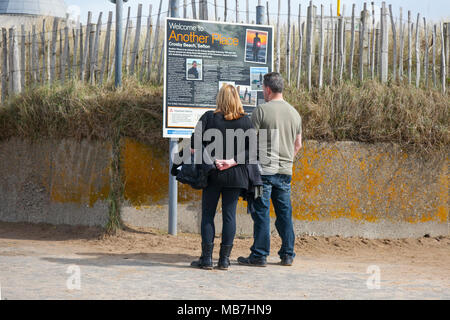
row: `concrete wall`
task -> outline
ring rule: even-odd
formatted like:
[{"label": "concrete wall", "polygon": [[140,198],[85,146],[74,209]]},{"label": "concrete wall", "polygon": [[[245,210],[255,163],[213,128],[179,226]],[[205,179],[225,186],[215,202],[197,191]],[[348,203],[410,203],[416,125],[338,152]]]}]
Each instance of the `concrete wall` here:
[{"label": "concrete wall", "polygon": [[[292,188],[292,199],[296,234],[359,236],[374,238],[389,238],[422,236],[427,233],[433,236],[449,234],[448,199],[448,159],[425,162],[389,144],[370,145],[350,142],[324,143],[308,141],[305,145],[299,160],[295,165]],[[105,225],[108,217],[107,200],[110,188],[111,146],[107,143],[94,142],[54,141],[34,144],[15,139],[0,144],[0,220],[60,223],[90,225]],[[121,209],[123,221],[132,226],[144,226],[167,230],[168,153],[129,139],[122,139],[120,149],[124,202]],[[200,232],[201,193],[179,183],[178,229],[182,232]],[[238,205],[237,234],[252,235],[252,222],[243,201]],[[216,230],[220,233],[221,225],[220,207],[218,211]]]},{"label": "concrete wall", "polygon": [[106,224],[108,220],[108,205],[107,200],[110,188],[110,161],[111,147],[108,143],[84,141],[80,143],[69,140],[33,143],[16,138],[0,143],[0,220],[13,222],[20,221],[24,222],[97,226]]},{"label": "concrete wall", "polygon": [[[392,238],[422,236],[427,233],[431,235],[449,235],[448,200],[448,158],[442,161],[424,162],[403,152],[398,147],[388,144],[371,145],[351,142],[321,143],[309,141],[305,145],[299,160],[295,165],[292,187],[292,200],[296,234],[359,236],[371,238],[388,237]],[[148,226],[167,230],[167,206],[168,178],[167,155],[157,153],[147,146],[131,140],[123,140],[121,149],[125,186],[125,203],[122,209],[122,217],[128,223],[138,226]],[[179,184],[179,206],[178,210],[179,230],[189,232],[199,232],[200,224],[201,193]],[[241,201],[238,208],[237,234],[252,235],[252,220],[246,212],[245,203]],[[220,214],[216,218],[216,230],[221,231]],[[275,216],[272,209],[271,216]]]}]

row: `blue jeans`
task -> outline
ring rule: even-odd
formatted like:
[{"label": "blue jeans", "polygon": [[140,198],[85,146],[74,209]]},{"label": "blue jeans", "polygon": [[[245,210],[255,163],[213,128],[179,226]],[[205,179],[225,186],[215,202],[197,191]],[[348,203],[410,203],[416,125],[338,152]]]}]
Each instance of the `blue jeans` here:
[{"label": "blue jeans", "polygon": [[262,176],[263,184],[263,195],[259,198],[255,200],[254,204],[255,212],[251,214],[254,222],[254,242],[251,248],[251,256],[258,258],[264,258],[270,254],[270,200],[272,200],[276,216],[275,226],[282,240],[282,244],[278,254],[281,257],[287,255],[295,257],[294,249],[295,237],[292,218],[292,209],[290,196],[291,192],[291,175],[277,174],[275,175],[266,175]]}]

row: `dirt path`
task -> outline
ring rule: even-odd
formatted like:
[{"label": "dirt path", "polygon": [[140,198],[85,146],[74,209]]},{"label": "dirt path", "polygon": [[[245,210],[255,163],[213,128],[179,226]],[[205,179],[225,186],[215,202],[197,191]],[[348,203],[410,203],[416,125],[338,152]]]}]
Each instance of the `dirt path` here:
[{"label": "dirt path", "polygon": [[[450,299],[450,237],[389,240],[371,240],[359,238],[321,237],[298,237],[296,243],[297,259],[292,267],[281,267],[276,253],[281,243],[277,235],[272,236],[272,250],[267,268],[253,268],[236,265],[236,258],[241,255],[248,255],[252,239],[246,238],[237,238],[232,254],[233,265],[228,272],[195,270],[189,267],[189,263],[200,255],[200,235],[182,234],[175,237],[150,229],[130,228],[113,236],[104,236],[100,230],[92,228],[4,223],[0,223],[0,284],[3,299],[117,299],[336,299]],[[379,270],[380,289],[371,289],[366,285],[369,277],[368,269]],[[77,291],[67,287],[67,281],[75,271],[79,267],[81,288]],[[221,241],[216,238],[216,249]],[[218,249],[213,256],[218,259]],[[369,280],[369,284],[377,284]]]}]

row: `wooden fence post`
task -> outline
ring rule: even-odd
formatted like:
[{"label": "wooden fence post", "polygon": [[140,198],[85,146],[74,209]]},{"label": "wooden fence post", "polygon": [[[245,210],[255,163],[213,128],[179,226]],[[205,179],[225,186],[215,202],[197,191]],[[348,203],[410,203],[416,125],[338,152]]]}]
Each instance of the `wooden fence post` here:
[{"label": "wooden fence post", "polygon": [[428,29],[426,19],[427,18],[423,17],[425,33],[424,35],[425,39],[425,44],[424,63],[424,72],[425,82],[425,86],[428,87],[429,83],[428,84],[429,65],[429,53],[428,34]]},{"label": "wooden fence post", "polygon": [[8,56],[8,37],[7,30],[6,28],[2,28],[2,102],[5,102],[7,97],[9,88],[8,79],[9,75]]},{"label": "wooden fence post", "polygon": [[203,16],[204,20],[209,20],[208,9],[208,2],[207,0],[203,0]]},{"label": "wooden fence post", "polygon": [[152,48],[152,44],[153,26],[153,20],[151,15],[149,20],[150,26],[149,40],[149,44],[147,56],[148,56],[146,63],[146,73],[149,75],[151,71],[150,60],[150,55]]},{"label": "wooden fence post", "polygon": [[81,76],[82,70],[83,61],[84,57],[84,40],[83,26],[81,22],[80,24],[80,29],[79,48],[79,60],[80,60],[79,64],[79,68],[80,80],[82,80]]},{"label": "wooden fence post", "polygon": [[199,20],[204,20],[204,13],[203,4],[203,0],[199,0],[198,3],[198,16]]},{"label": "wooden fence post", "polygon": [[441,43],[441,75],[442,89],[442,93],[445,94],[446,90],[446,64],[445,47],[444,30],[442,21],[440,25]]},{"label": "wooden fence post", "polygon": [[152,13],[152,4],[150,4],[149,11],[149,15],[147,19],[147,27],[146,34],[142,56],[141,63],[140,73],[139,78],[141,82],[143,79],[144,74],[146,71],[146,67],[148,59],[149,53],[150,47],[149,49],[152,30],[152,21],[151,17]]},{"label": "wooden fence post", "polygon": [[101,30],[102,26],[102,18],[103,12],[100,12],[97,23],[96,28],[94,44],[94,49],[93,54],[94,52],[93,63],[93,69],[91,77],[91,83],[94,83],[97,78],[97,71],[99,70],[98,65],[99,46]]},{"label": "wooden fence post", "polygon": [[[31,84],[33,81],[33,69],[34,71],[32,64],[33,60],[32,51],[32,38],[31,31],[29,31],[27,32],[28,38],[28,42],[26,45],[26,49],[28,57],[28,60],[26,60],[26,66],[25,79],[27,76],[27,71],[29,75],[29,79],[28,83]],[[24,87],[26,85],[25,83]]]},{"label": "wooden fence post", "polygon": [[333,13],[332,6],[330,3],[330,17],[331,23],[330,21],[331,27],[331,45],[330,64],[331,64],[330,69],[330,83],[329,81],[330,88],[333,84],[334,74],[335,54],[335,25],[333,17]]},{"label": "wooden fence post", "polygon": [[[161,82],[162,69],[163,61],[164,49],[164,45],[165,39],[163,38],[162,46],[161,46],[158,65],[158,70],[157,83],[160,84]],[[169,16],[170,10],[170,1],[169,4],[167,11],[167,16]]]},{"label": "wooden fence post", "polygon": [[228,1],[226,0],[224,0],[224,22],[227,22],[227,18],[228,6]]},{"label": "wooden fence post", "polygon": [[54,17],[52,35],[51,50],[50,71],[50,83],[54,83],[53,82],[56,78],[56,55],[57,35],[58,25],[59,19]]},{"label": "wooden fence post", "polygon": [[214,9],[215,17],[215,21],[219,21],[218,10],[217,0],[214,0]]},{"label": "wooden fence post", "polygon": [[322,88],[323,84],[323,74],[324,54],[324,26],[323,28],[324,22],[324,7],[325,6],[321,5],[320,28],[320,37],[319,56],[319,88]]},{"label": "wooden fence post", "polygon": [[[89,41],[90,31],[91,25],[92,13],[90,10],[88,13],[88,18],[86,26],[85,39],[82,50],[83,52],[81,57],[80,74],[80,80],[83,81],[85,80],[85,73],[87,62],[88,55]],[[83,36],[81,33],[81,38],[82,40]]]},{"label": "wooden fence post", "polygon": [[[328,69],[330,68],[331,46],[331,38],[330,33],[331,28],[330,25],[330,21],[327,22],[326,35],[327,33],[326,42],[325,40],[327,48],[326,61],[327,62],[326,67]],[[330,19],[331,21],[331,18]]]},{"label": "wooden fence post", "polygon": [[380,80],[382,83],[386,83],[388,79],[388,35],[387,16],[386,3],[382,1],[381,16],[381,54],[380,59]]},{"label": "wooden fence post", "polygon": [[22,89],[21,84],[20,61],[19,51],[19,47],[16,38],[16,34],[15,27],[9,28],[9,34],[10,48],[9,46],[10,54],[9,64],[10,74],[10,95],[20,93]]},{"label": "wooden fence post", "polygon": [[359,37],[359,51],[360,49],[359,56],[359,80],[362,82],[364,78],[364,63],[363,59],[364,49],[364,37],[365,29],[366,17],[366,13],[367,7],[365,2],[364,4],[364,8],[361,14],[361,21]]},{"label": "wooden fence post", "polygon": [[70,72],[71,74],[70,68],[69,57],[70,57],[69,36],[69,29],[67,25],[66,25],[64,29],[64,35],[65,39],[64,40],[63,51],[62,53],[60,52],[62,55],[62,65],[61,70],[65,70],[60,73],[62,73],[61,77],[62,83],[64,83],[66,74],[65,75],[66,67],[70,79]]},{"label": "wooden fence post", "polygon": [[46,51],[46,38],[45,33],[46,35],[45,24],[45,19],[43,19],[42,30],[41,34],[42,52],[42,75],[41,80],[42,78],[42,83],[45,83],[47,80],[46,76],[47,72],[47,68],[46,59],[47,58]]},{"label": "wooden fence post", "polygon": [[[246,23],[248,24],[250,23],[249,12],[249,0],[246,0]],[[289,5],[290,7],[290,4]]]},{"label": "wooden fence post", "polygon": [[[153,55],[157,55],[157,51],[159,39],[160,19],[161,12],[162,8],[162,0],[160,0],[157,18],[155,34],[153,40],[153,44],[151,47],[150,57],[149,59],[148,66],[147,81],[150,80],[151,76],[152,69]],[[193,2],[193,8],[195,8],[195,4]],[[194,10],[193,13],[195,12]]]},{"label": "wooden fence post", "polygon": [[130,67],[130,75],[134,75],[136,63],[136,60],[138,55],[140,38],[141,27],[142,13],[142,4],[139,4],[138,7],[137,21],[135,33],[134,43],[133,47],[132,56]]},{"label": "wooden fence post", "polygon": [[[294,73],[296,69],[296,30],[296,26],[295,21],[292,26],[292,56],[291,54],[292,59],[290,63],[291,64],[292,74],[291,78],[295,77],[294,76]],[[292,81],[294,81],[293,79]]]},{"label": "wooden fence post", "polygon": [[411,20],[411,11],[408,11],[408,20],[407,24],[408,28],[408,70],[408,83],[411,84],[412,63],[412,40],[411,27],[412,29]]},{"label": "wooden fence post", "polygon": [[109,64],[110,54],[111,31],[112,25],[112,20],[113,12],[109,10],[108,18],[107,27],[104,46],[103,53],[102,63],[101,67],[100,74],[99,84],[102,85],[106,68]]},{"label": "wooden fence post", "polygon": [[278,6],[277,23],[276,27],[277,39],[277,46],[276,65],[276,72],[280,73],[280,50],[281,46],[280,43],[281,39],[280,28],[280,14],[281,0],[278,0]]},{"label": "wooden fence post", "polygon": [[309,4],[307,11],[307,27],[306,44],[307,56],[306,60],[307,66],[307,80],[308,90],[311,90],[312,86],[312,58],[313,36],[313,8],[312,1],[310,1]]},{"label": "wooden fence post", "polygon": [[25,88],[25,83],[26,63],[26,33],[24,24],[21,24],[21,42],[20,47],[21,45],[20,56],[20,72],[21,88]]},{"label": "wooden fence post", "polygon": [[196,5],[195,0],[191,0],[192,11],[193,19],[197,19]]},{"label": "wooden fence post", "polygon": [[343,77],[344,64],[345,60],[344,44],[345,38],[344,39],[345,31],[345,22],[344,18],[345,10],[345,5],[343,5],[342,13],[339,20],[339,56],[340,64],[339,77],[339,81],[342,81]]},{"label": "wooden fence post", "polygon": [[95,40],[96,28],[95,24],[91,24],[90,30],[90,34],[86,36],[89,38],[89,71],[88,78],[91,84],[95,83],[94,82],[95,64],[94,53],[95,46],[94,44]]},{"label": "wooden fence post", "polygon": [[419,87],[420,83],[421,71],[421,64],[420,59],[421,61],[420,54],[420,14],[419,12],[417,16],[416,29],[415,43],[416,61],[416,87]]},{"label": "wooden fence post", "polygon": [[39,64],[38,47],[36,29],[36,27],[33,23],[32,30],[32,56],[31,54],[32,62],[32,78],[33,82],[39,82]]},{"label": "wooden fence post", "polygon": [[394,83],[396,81],[397,71],[397,36],[396,27],[392,10],[392,5],[389,5],[389,11],[390,15],[392,32],[393,36],[393,79]]},{"label": "wooden fence post", "polygon": [[131,19],[128,28],[128,39],[127,44],[124,51],[124,58],[125,60],[123,64],[125,68],[125,73],[129,74],[131,62],[132,44],[131,37],[134,27],[134,21],[132,20]]},{"label": "wooden fence post", "polygon": [[299,26],[299,40],[298,59],[297,79],[297,89],[299,89],[300,88],[301,76],[302,60],[303,48],[303,37],[304,27],[303,23],[301,26],[301,4],[299,4],[298,22]]},{"label": "wooden fence post", "polygon": [[376,65],[377,45],[377,25],[375,19],[375,6],[374,2],[371,2],[372,14],[372,27],[371,50],[371,55],[369,58],[369,62],[371,77],[372,81],[375,77]]},{"label": "wooden fence post", "polygon": [[[79,31],[76,25],[75,24],[75,28],[72,29],[73,50],[72,58],[70,62],[71,64],[72,73],[71,75],[71,79],[74,79],[77,73],[77,59],[78,43]],[[69,55],[69,59],[70,61],[70,57]]]},{"label": "wooden fence post", "polygon": [[64,66],[62,61],[63,57],[63,40],[64,38],[63,33],[63,29],[59,29],[59,56],[57,55],[59,62],[59,78],[62,83],[62,78],[64,72],[65,74],[65,64]]},{"label": "wooden fence post", "polygon": [[437,28],[436,24],[433,25],[432,38],[432,75],[433,85],[435,89],[437,86],[436,67],[436,50],[437,46],[436,42],[437,38]]},{"label": "wooden fence post", "polygon": [[354,3],[352,6],[352,11],[351,30],[351,35],[350,52],[349,71],[348,70],[349,74],[350,80],[353,80],[353,68],[354,54],[355,30],[355,9],[356,5]]},{"label": "wooden fence post", "polygon": [[291,15],[291,9],[290,11],[291,0],[288,0],[288,23],[287,28],[288,28],[287,32],[286,49],[286,71],[287,81],[290,86],[291,81],[290,72],[290,57],[291,51],[290,53],[291,47],[290,49],[291,33],[291,19],[290,21]]},{"label": "wooden fence post", "polygon": [[403,79],[403,68],[404,48],[404,32],[405,26],[404,28],[403,20],[402,7],[400,7],[400,14],[399,27],[400,37],[399,56],[399,69],[398,67],[399,73],[398,75],[401,82]]},{"label": "wooden fence post", "polygon": [[79,34],[79,28],[75,27],[76,28],[72,30],[73,36],[73,47],[72,66],[72,78],[73,80],[76,76],[77,72],[77,54],[78,50]]}]

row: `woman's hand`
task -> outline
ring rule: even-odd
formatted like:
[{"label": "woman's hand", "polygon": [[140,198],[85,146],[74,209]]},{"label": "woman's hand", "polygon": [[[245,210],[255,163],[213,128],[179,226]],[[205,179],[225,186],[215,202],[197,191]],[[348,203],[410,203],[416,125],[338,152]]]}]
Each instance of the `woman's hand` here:
[{"label": "woman's hand", "polygon": [[216,166],[218,170],[222,171],[228,169],[237,165],[236,161],[233,159],[229,159],[231,160],[216,160]]}]

